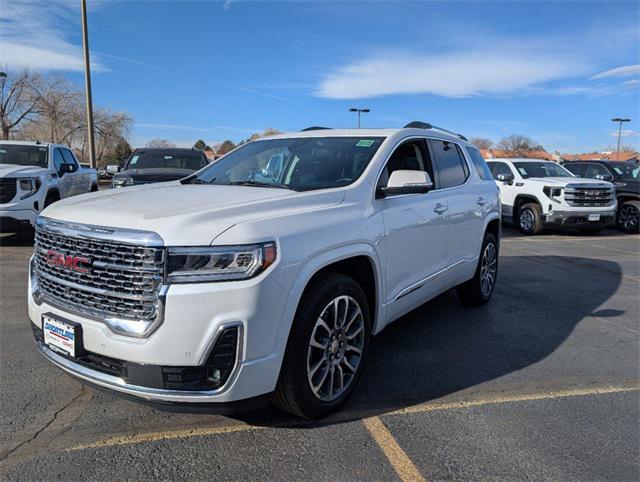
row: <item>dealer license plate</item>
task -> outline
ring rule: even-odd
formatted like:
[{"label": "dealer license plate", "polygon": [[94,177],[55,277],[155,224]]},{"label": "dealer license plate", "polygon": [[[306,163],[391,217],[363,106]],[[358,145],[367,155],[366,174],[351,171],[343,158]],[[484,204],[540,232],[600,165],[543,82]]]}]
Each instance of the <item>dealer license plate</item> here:
[{"label": "dealer license plate", "polygon": [[43,324],[44,342],[47,346],[55,351],[75,357],[76,353],[77,334],[76,327],[70,324],[43,314]]},{"label": "dealer license plate", "polygon": [[600,214],[589,214],[588,217],[588,221],[599,221],[600,219]]}]

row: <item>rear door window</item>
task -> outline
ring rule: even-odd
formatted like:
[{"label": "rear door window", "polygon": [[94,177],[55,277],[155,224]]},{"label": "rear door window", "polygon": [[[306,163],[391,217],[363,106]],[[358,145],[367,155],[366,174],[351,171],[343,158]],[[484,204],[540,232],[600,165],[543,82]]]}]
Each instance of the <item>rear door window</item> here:
[{"label": "rear door window", "polygon": [[429,141],[434,156],[435,168],[438,172],[439,188],[445,188],[454,187],[465,183],[469,174],[468,168],[461,151],[458,145],[452,142],[430,139]]}]

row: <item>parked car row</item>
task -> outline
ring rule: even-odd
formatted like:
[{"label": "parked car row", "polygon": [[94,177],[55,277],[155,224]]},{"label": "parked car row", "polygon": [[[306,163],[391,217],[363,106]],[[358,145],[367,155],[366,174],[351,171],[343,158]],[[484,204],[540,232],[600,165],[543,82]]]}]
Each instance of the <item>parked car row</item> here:
[{"label": "parked car row", "polygon": [[[341,407],[355,388],[370,349],[370,337],[411,310],[454,287],[465,304],[482,305],[489,301],[497,283],[501,221],[514,222],[524,234],[537,234],[546,226],[596,231],[621,220],[619,205],[629,205],[623,187],[604,178],[583,179],[554,162],[528,159],[493,159],[488,162],[464,136],[423,122],[413,122],[401,129],[311,129],[249,142],[210,165],[200,151],[185,149],[136,149],[122,169],[111,167],[113,190],[59,200],[36,218],[35,253],[30,262],[28,304],[37,349],[51,362],[78,379],[121,395],[155,404],[206,407],[222,411],[255,408],[271,401],[291,413],[308,418],[320,418]],[[53,158],[52,179],[64,179],[74,172],[96,175],[89,170],[60,168],[53,161],[62,146],[46,146],[44,166]],[[638,175],[622,166],[620,176]]]}]

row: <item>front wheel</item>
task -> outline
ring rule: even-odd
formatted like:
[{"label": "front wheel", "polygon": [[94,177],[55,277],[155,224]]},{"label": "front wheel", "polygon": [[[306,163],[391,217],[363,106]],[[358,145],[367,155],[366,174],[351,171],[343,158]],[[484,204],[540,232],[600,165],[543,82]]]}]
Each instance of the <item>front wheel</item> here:
[{"label": "front wheel", "polygon": [[294,319],[279,379],[274,396],[274,404],[295,415],[312,419],[323,417],[334,411],[345,402],[353,390],[362,372],[364,362],[368,352],[371,323],[367,300],[361,287],[351,278],[342,274],[328,273],[319,276],[305,291]]},{"label": "front wheel", "polygon": [[518,225],[522,234],[531,235],[539,234],[543,229],[542,216],[540,206],[534,203],[527,203],[521,207],[518,213]]},{"label": "front wheel", "polygon": [[640,201],[626,201],[619,207],[616,219],[616,224],[621,231],[631,234],[640,232]]},{"label": "front wheel", "polygon": [[486,304],[490,299],[494,290],[497,279],[498,269],[498,242],[494,234],[486,232],[483,242],[479,261],[473,278],[459,286],[457,290],[460,297],[465,304],[480,306]]}]

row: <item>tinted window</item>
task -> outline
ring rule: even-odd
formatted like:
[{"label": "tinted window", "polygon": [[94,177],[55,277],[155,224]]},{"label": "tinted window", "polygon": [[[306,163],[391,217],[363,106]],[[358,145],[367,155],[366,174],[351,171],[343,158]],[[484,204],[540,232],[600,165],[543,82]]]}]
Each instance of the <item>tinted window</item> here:
[{"label": "tinted window", "polygon": [[384,140],[382,137],[311,137],[309,138],[292,138],[263,140],[248,143],[226,155],[193,178],[190,182],[226,185],[248,185],[264,187],[287,187],[299,191],[347,186],[359,178]]},{"label": "tinted window", "polygon": [[9,164],[25,166],[36,166],[46,168],[48,160],[47,155],[48,148],[41,146],[18,145],[8,144],[0,144],[0,164]]},{"label": "tinted window", "polygon": [[506,163],[502,162],[491,161],[487,163],[494,178],[501,174],[509,174],[514,175],[510,168]]},{"label": "tinted window", "polygon": [[60,171],[60,169],[61,165],[65,163],[65,161],[62,154],[60,149],[59,148],[55,148],[54,153],[54,157],[53,162],[54,160],[54,166],[56,170],[56,171]]},{"label": "tinted window", "polygon": [[183,152],[175,151],[135,151],[131,157],[127,165],[126,169],[172,168],[175,169],[183,169],[196,171],[204,167],[208,164],[200,151],[187,151]]},{"label": "tinted window", "polygon": [[61,149],[62,155],[64,159],[65,163],[75,166],[76,171],[78,167],[78,166],[76,161],[73,155],[69,150],[65,149]]},{"label": "tinted window", "polygon": [[492,180],[493,176],[482,155],[478,149],[466,146],[466,150],[480,178],[486,180]]},{"label": "tinted window", "polygon": [[468,170],[459,147],[454,143],[437,140],[430,140],[435,159],[435,166],[437,170],[440,188],[447,188],[463,184],[466,180],[468,176]]},{"label": "tinted window", "polygon": [[600,164],[593,163],[589,163],[584,176],[586,178],[592,179],[597,177],[595,176],[603,176],[606,178],[611,178],[613,177],[609,172],[606,167],[605,167]]},{"label": "tinted window", "polygon": [[579,164],[575,163],[577,164],[568,164],[564,165],[565,168],[574,174],[580,177],[585,177],[586,167],[587,167],[586,163]]}]

